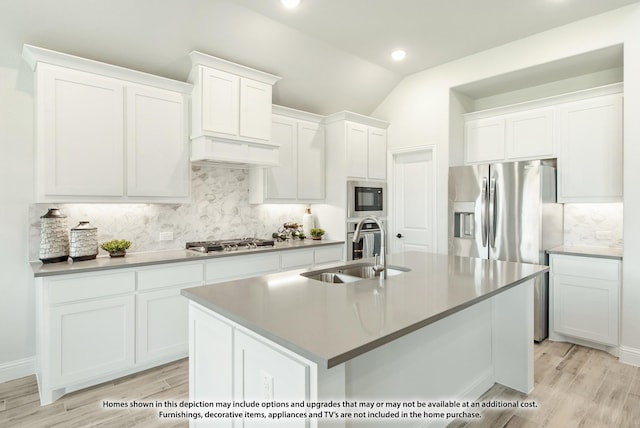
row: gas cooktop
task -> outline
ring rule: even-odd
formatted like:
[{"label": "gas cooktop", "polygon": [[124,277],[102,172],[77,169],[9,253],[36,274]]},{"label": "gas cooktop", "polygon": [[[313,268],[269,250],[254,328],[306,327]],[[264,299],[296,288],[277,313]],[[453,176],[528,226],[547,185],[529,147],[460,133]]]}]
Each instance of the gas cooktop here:
[{"label": "gas cooktop", "polygon": [[186,249],[203,253],[225,251],[233,251],[249,249],[254,249],[260,247],[274,246],[274,240],[261,239],[257,238],[240,238],[238,239],[232,239],[216,241],[209,241],[187,242],[186,245]]}]

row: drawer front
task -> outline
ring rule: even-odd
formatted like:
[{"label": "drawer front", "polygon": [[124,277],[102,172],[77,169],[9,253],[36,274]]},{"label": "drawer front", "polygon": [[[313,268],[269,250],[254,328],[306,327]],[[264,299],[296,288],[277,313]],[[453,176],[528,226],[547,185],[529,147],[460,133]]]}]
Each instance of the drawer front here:
[{"label": "drawer front", "polygon": [[315,248],[315,264],[320,264],[341,261],[343,261],[343,245],[331,245],[331,246],[320,248]]},{"label": "drawer front", "polygon": [[249,255],[245,255],[230,257],[224,257],[207,263],[205,269],[205,274],[206,282],[218,282],[251,277],[279,271],[280,263],[280,253],[276,253]]},{"label": "drawer front", "polygon": [[551,260],[551,270],[553,274],[569,275],[597,279],[616,281],[620,279],[620,260],[600,258],[557,255],[552,255]]},{"label": "drawer front", "polygon": [[281,266],[282,270],[294,269],[304,267],[309,267],[313,265],[314,257],[314,252],[312,248],[303,250],[283,251],[281,255]]},{"label": "drawer front", "polygon": [[73,277],[49,280],[49,303],[54,304],[63,303],[133,292],[135,289],[135,272],[131,271],[106,274],[83,276],[74,275]]},{"label": "drawer front", "polygon": [[176,264],[168,266],[150,268],[138,271],[137,284],[138,290],[147,290],[157,288],[161,288],[180,285],[201,285],[204,277],[203,263],[190,264]]}]

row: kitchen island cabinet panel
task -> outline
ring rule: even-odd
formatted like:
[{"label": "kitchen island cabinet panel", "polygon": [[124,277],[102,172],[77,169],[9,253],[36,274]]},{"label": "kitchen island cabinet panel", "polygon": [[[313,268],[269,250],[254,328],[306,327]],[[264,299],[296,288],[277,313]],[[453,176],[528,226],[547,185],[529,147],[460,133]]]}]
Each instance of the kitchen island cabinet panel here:
[{"label": "kitchen island cabinet panel", "polygon": [[[211,317],[205,312],[192,306],[189,312],[189,392],[190,396],[202,397],[203,400],[214,402],[226,401],[233,396],[233,327],[215,318]],[[232,419],[201,419],[190,421],[191,427],[218,427],[230,428],[234,427]],[[196,378],[192,373],[199,373]]]}]

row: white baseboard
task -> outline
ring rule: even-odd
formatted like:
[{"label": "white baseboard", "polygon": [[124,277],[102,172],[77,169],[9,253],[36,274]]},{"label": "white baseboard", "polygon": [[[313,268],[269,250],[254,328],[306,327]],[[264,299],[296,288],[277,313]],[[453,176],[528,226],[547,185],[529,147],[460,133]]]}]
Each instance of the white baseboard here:
[{"label": "white baseboard", "polygon": [[12,380],[31,375],[35,374],[35,357],[31,357],[0,364],[0,383],[6,382]]},{"label": "white baseboard", "polygon": [[640,349],[636,348],[633,348],[625,346],[619,346],[619,361],[631,365],[636,366],[640,366]]}]

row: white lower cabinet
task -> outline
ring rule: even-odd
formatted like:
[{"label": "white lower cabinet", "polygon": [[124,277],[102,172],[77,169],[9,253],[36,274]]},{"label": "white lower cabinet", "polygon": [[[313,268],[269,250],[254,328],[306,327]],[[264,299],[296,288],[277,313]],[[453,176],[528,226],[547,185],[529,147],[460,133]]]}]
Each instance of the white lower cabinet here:
[{"label": "white lower cabinet", "polygon": [[[189,352],[189,325],[194,329],[194,321],[189,322],[188,300],[180,294],[183,288],[268,274],[280,271],[308,267],[319,263],[342,260],[343,244],[328,244],[315,248],[300,248],[216,258],[205,261],[171,263],[98,272],[36,277],[37,350],[37,375],[42,406],[51,403],[66,393],[185,357]],[[197,385],[198,395],[215,396],[219,383],[212,385],[201,380]],[[208,334],[225,334],[224,329],[212,327],[205,322],[195,326]],[[227,364],[225,354],[215,353],[214,359],[221,365]],[[231,396],[226,390],[218,396]],[[209,361],[202,366],[209,367]]]},{"label": "white lower cabinet", "polygon": [[621,275],[621,261],[616,259],[552,254],[550,258],[550,294],[551,298],[550,311],[551,331],[550,338],[554,340],[565,340],[571,342],[575,339],[592,343],[613,347],[619,346],[619,326]]},{"label": "white lower cabinet", "polygon": [[128,368],[134,364],[134,295],[125,295],[75,303],[65,304],[53,307],[50,312],[50,382],[53,387],[62,386],[108,374],[112,372]]},{"label": "white lower cabinet", "polygon": [[179,292],[183,288],[201,285],[203,281],[203,263],[182,263],[177,265],[147,268],[141,268],[137,273],[136,318],[136,363],[156,362],[161,363],[186,356],[188,349],[188,305],[186,299]]}]

